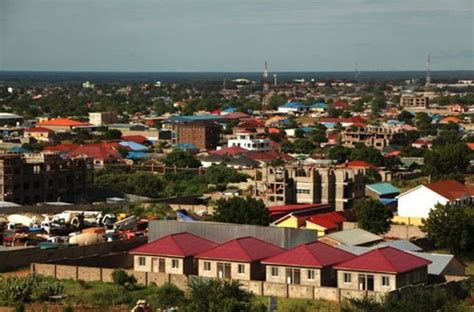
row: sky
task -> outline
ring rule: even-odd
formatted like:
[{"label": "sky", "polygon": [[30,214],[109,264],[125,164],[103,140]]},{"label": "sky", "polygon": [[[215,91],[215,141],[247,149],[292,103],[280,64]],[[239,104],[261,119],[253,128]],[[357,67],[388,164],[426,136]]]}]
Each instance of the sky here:
[{"label": "sky", "polygon": [[173,72],[204,71],[261,71],[266,60],[271,71],[354,71],[356,61],[360,71],[389,70],[425,70],[427,54],[431,53],[432,70],[474,70],[474,0],[214,0],[0,0],[0,70],[85,71],[169,71]]}]

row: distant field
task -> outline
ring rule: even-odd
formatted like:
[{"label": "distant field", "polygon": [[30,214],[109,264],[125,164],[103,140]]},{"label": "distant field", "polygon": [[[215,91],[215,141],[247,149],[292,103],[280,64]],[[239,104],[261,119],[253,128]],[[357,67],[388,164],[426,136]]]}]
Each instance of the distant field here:
[{"label": "distant field", "polygon": [[[277,298],[277,311],[280,312],[294,311],[301,312],[340,312],[340,306],[336,303],[323,300],[296,299],[290,298]],[[258,296],[257,295],[256,300],[263,303],[268,307],[268,297]]]}]

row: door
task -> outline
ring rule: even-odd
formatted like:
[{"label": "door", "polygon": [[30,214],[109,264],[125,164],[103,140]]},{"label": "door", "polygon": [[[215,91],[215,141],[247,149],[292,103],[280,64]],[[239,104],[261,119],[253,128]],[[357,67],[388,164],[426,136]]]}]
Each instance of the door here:
[{"label": "door", "polygon": [[231,277],[231,267],[230,263],[224,263],[218,262],[217,265],[217,277],[219,278],[230,279]]},{"label": "door", "polygon": [[287,284],[300,284],[301,282],[301,276],[300,269],[288,268],[286,270],[286,276]]},{"label": "door", "polygon": [[366,278],[365,274],[359,274],[358,280],[359,284],[359,290],[366,290]]},{"label": "door", "polygon": [[156,258],[152,258],[152,272],[158,272],[158,259]]},{"label": "door", "polygon": [[367,289],[365,290],[372,291],[374,290],[374,276],[372,275],[367,275]]},{"label": "door", "polygon": [[160,258],[159,261],[159,268],[158,272],[163,273],[165,273],[165,260],[164,258]]}]

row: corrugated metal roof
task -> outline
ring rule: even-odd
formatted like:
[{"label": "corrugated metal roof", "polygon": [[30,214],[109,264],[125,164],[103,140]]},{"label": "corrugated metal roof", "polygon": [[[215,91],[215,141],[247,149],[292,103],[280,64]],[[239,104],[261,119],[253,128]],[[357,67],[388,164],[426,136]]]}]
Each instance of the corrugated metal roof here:
[{"label": "corrugated metal roof", "polygon": [[325,236],[340,242],[342,244],[354,246],[367,244],[370,243],[374,243],[383,240],[382,237],[362,229],[358,228],[354,229],[342,231],[332,233]]},{"label": "corrugated metal roof", "polygon": [[380,183],[377,183],[366,185],[366,187],[372,190],[378,194],[383,195],[392,194],[396,193],[399,194],[400,192],[400,190],[391,184],[389,183],[384,182]]}]

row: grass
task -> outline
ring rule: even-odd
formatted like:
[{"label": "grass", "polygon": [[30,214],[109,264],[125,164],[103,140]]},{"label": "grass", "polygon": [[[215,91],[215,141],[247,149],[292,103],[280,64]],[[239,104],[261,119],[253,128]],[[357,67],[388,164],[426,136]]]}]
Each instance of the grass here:
[{"label": "grass", "polygon": [[[322,300],[297,299],[293,298],[277,298],[277,311],[280,312],[339,312],[340,308],[338,304],[333,302]],[[268,306],[268,297],[260,296],[256,296],[254,301],[260,302]]]}]

